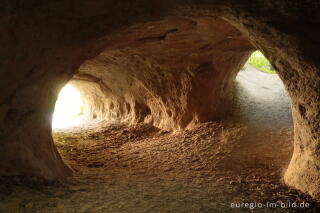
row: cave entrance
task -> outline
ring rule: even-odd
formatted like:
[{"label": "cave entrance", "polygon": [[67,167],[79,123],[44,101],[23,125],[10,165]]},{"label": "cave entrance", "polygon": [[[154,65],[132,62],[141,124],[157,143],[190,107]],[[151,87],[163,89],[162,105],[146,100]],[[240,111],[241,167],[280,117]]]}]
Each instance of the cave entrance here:
[{"label": "cave entrance", "polygon": [[236,116],[235,117],[241,121],[252,126],[260,128],[271,128],[292,127],[292,118],[290,98],[286,90],[282,81],[279,77],[276,70],[273,67],[267,58],[259,50],[252,53],[245,65],[238,74],[235,81],[235,93],[234,100]]},{"label": "cave entrance", "polygon": [[80,94],[77,89],[70,84],[67,84],[60,92],[55,106],[52,123],[52,128],[55,129],[66,128],[79,125],[79,124],[83,123],[84,107],[84,103],[82,98]]}]

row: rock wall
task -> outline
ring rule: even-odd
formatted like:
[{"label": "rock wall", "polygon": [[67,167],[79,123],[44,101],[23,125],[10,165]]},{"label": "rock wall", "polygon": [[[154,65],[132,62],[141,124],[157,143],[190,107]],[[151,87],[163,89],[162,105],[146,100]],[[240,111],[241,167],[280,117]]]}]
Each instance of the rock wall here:
[{"label": "rock wall", "polygon": [[[98,117],[105,120],[118,120],[130,123],[143,122],[150,123],[162,129],[171,130],[183,129],[196,123],[221,118],[228,108],[229,94],[232,81],[249,56],[253,48],[246,38],[235,28],[227,22],[215,17],[199,17],[195,18],[177,17],[169,17],[162,20],[135,25],[121,31],[109,38],[104,51],[94,58],[85,62],[80,68],[74,79],[78,79],[78,89],[84,93],[91,101],[91,117]],[[86,82],[86,86],[81,86],[79,81]],[[89,88],[87,82],[92,82]],[[103,93],[106,98],[101,98]]]},{"label": "rock wall", "polygon": [[[284,182],[291,186],[309,194],[316,198],[320,198],[320,121],[320,56],[316,53],[319,45],[314,36],[319,34],[319,30],[313,27],[320,26],[320,16],[311,12],[316,8],[319,8],[320,5],[310,0],[302,9],[294,9],[293,5],[284,4],[277,12],[275,16],[266,18],[261,23],[258,17],[251,12],[246,14],[246,18],[242,18],[241,20],[235,19],[231,21],[238,29],[248,35],[252,44],[261,50],[268,58],[276,69],[286,88],[291,99],[292,114],[294,123],[294,150],[292,158],[284,176]],[[299,26],[299,30],[295,31],[293,26]],[[300,15],[312,13],[303,17]],[[300,5],[296,2],[296,6]],[[269,5],[267,8],[273,7]]]},{"label": "rock wall", "polygon": [[[101,0],[83,1],[59,1],[51,2],[40,0],[34,1],[3,0],[0,4],[0,91],[0,142],[1,148],[0,175],[34,175],[50,179],[60,178],[70,173],[63,163],[52,143],[50,119],[58,91],[77,71],[81,64],[80,72],[75,76],[80,78],[101,79],[105,85],[111,89],[113,97],[109,98],[118,110],[112,110],[115,118],[125,119],[131,122],[142,120],[166,129],[183,128],[194,122],[215,118],[223,101],[219,101],[211,106],[205,106],[209,99],[221,97],[221,85],[208,86],[212,83],[228,81],[227,75],[233,76],[234,70],[246,55],[235,50],[237,45],[226,38],[213,37],[207,38],[204,34],[229,36],[228,32],[222,27],[213,34],[210,23],[198,28],[194,24],[204,23],[208,16],[221,16],[241,31],[255,47],[263,51],[277,69],[291,97],[295,132],[294,155],[284,178],[286,183],[318,198],[320,193],[320,153],[320,111],[320,63],[318,51],[319,44],[320,6],[317,0],[302,1],[297,0],[259,1],[217,0],[161,1],[146,0],[130,1]],[[168,25],[161,27],[152,34],[152,25],[162,21]],[[209,49],[221,47],[225,51],[230,43],[232,48],[227,54]],[[103,76],[93,73],[91,68],[98,69],[98,64],[102,70],[108,70]],[[114,83],[122,79],[121,75],[129,82],[120,87]],[[220,41],[223,43],[205,46],[203,41]],[[223,67],[225,61],[235,60],[231,67]],[[111,103],[101,103],[108,111],[112,108]],[[101,110],[96,116],[112,117]],[[124,33],[130,38],[142,40],[137,41],[127,40]],[[171,23],[169,17],[184,17],[176,19]],[[192,31],[184,30],[176,25],[180,25]],[[176,49],[190,54],[177,53]],[[154,53],[162,50],[163,56]],[[201,52],[197,43],[203,44]],[[187,43],[188,39],[195,43]],[[203,93],[206,89],[210,93]],[[103,84],[97,83],[100,88]]]}]

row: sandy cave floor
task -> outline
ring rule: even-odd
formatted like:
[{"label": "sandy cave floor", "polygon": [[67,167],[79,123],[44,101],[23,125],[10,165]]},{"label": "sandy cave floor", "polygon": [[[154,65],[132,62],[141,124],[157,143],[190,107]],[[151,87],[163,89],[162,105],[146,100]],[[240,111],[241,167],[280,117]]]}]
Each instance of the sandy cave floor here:
[{"label": "sandy cave floor", "polygon": [[[293,131],[289,101],[277,76],[256,72],[250,67],[245,71],[241,71],[237,77],[237,92],[232,120],[221,122],[211,122],[202,124],[193,129],[175,133],[163,131],[151,126],[141,124],[129,127],[119,123],[92,123],[86,126],[61,130],[55,130],[53,134],[56,145],[64,160],[74,171],[74,175],[63,182],[36,184],[31,180],[26,181],[25,178],[0,178],[0,212],[47,213],[81,212],[122,213],[182,213],[193,212],[197,213],[234,212],[320,212],[320,203],[301,193],[284,185],[280,179],[290,159],[292,151]],[[260,202],[265,205],[276,202],[279,208],[231,208],[231,203]],[[306,202],[310,203],[311,208],[280,208],[279,204],[289,202]],[[261,86],[261,81],[269,83]]]},{"label": "sandy cave floor", "polygon": [[[316,212],[320,205],[309,197],[287,187],[281,183],[281,175],[290,158],[292,146],[292,129],[286,128],[261,132],[251,130],[243,125],[223,123],[205,123],[192,130],[176,133],[171,133],[159,130],[151,126],[143,125],[132,127],[116,124],[107,124],[94,127],[71,129],[67,131],[54,133],[54,138],[59,151],[65,161],[74,171],[74,176],[63,182],[39,185],[21,182],[18,178],[11,180],[3,179],[7,183],[0,186],[0,212],[132,212],[170,212],[174,213],[183,212]],[[237,209],[230,208],[231,202],[289,202],[308,202],[312,207],[308,209],[255,209],[251,211],[245,208]]]}]

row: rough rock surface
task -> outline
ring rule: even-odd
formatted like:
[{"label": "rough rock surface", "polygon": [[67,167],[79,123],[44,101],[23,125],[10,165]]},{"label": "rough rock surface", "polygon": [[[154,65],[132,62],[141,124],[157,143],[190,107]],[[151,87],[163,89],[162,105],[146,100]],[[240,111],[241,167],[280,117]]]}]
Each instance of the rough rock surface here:
[{"label": "rough rock surface", "polygon": [[[139,0],[109,1],[96,0],[90,1],[31,1],[5,0],[0,2],[0,47],[0,71],[0,143],[1,147],[0,168],[0,175],[34,175],[50,179],[66,176],[69,170],[62,162],[52,142],[50,119],[58,91],[77,71],[79,67],[86,59],[103,56],[111,38],[137,24],[153,23],[171,16],[188,17],[221,16],[240,30],[256,48],[260,49],[271,61],[285,85],[291,98],[293,117],[295,128],[295,140],[293,156],[284,178],[286,183],[316,197],[320,198],[320,121],[320,61],[318,52],[319,44],[320,5],[317,0],[303,1],[296,0],[262,1],[210,0],[191,0],[187,2],[182,0],[162,1]],[[183,127],[193,120],[192,113],[186,113],[187,118],[182,118],[183,112],[177,113],[176,106],[182,102],[174,100],[171,116],[164,109],[136,99],[136,93],[129,99],[130,108],[139,103],[149,106],[149,110],[135,111],[135,115],[128,118],[145,118],[147,114],[152,114],[152,122],[157,126],[166,128],[174,126],[171,121],[177,121]],[[160,92],[158,86],[154,86],[152,92],[160,96],[150,99],[154,103],[162,97],[174,97]],[[138,63],[133,56],[131,65],[137,68],[147,69],[148,63]],[[138,74],[132,92],[136,92],[138,81],[142,86],[148,83]],[[180,31],[157,35],[154,39],[173,36]],[[110,56],[125,57],[121,51],[117,52],[111,44],[110,48],[114,51]],[[154,116],[157,112],[167,117],[164,124]],[[142,46],[130,49],[138,52],[139,57],[144,56]],[[124,65],[115,59],[116,65],[120,70]],[[148,76],[151,84],[155,80],[150,72]],[[166,84],[164,91],[177,92],[169,89]],[[190,108],[203,112],[208,109]],[[170,28],[160,32],[165,33],[174,29]],[[220,55],[219,60],[225,61],[224,56]],[[174,85],[181,89],[182,84]],[[163,76],[162,81],[170,77]],[[143,88],[143,94],[148,92]],[[117,93],[116,98],[122,98]],[[195,44],[188,44],[191,48]],[[120,48],[120,44],[114,43]],[[149,39],[146,43],[151,44]]]},{"label": "rough rock surface", "polygon": [[85,62],[73,79],[78,80],[74,83],[87,99],[90,117],[108,120],[121,120],[129,123],[146,122],[162,129],[169,130],[184,129],[200,122],[221,118],[227,107],[229,95],[233,79],[245,62],[253,48],[246,38],[230,24],[218,18],[210,17],[193,18],[175,17],[169,17],[163,20],[135,25],[118,33],[109,39],[104,51],[96,57]]},{"label": "rough rock surface", "polygon": [[259,201],[264,204],[267,202],[277,204],[291,202],[310,204],[308,208],[301,206],[294,208],[255,208],[251,211],[257,213],[273,213],[278,212],[295,213],[299,212],[308,213],[319,212],[320,203],[301,193],[284,185],[280,179],[284,166],[289,162],[293,148],[292,146],[293,132],[292,128],[261,129],[249,128],[243,124],[232,122],[231,126],[223,122],[211,122],[203,123],[191,129],[174,133],[161,130],[146,124],[140,124],[132,126],[117,123],[93,122],[88,125],[53,132],[54,141],[64,161],[68,163],[75,171],[73,176],[57,184],[45,185],[37,183],[36,187],[20,178],[0,179],[0,212],[57,213],[65,212],[94,213],[116,212],[121,213],[155,213],[159,212],[192,213],[216,212],[220,213],[245,213],[252,212],[247,208],[230,208],[231,203]]}]

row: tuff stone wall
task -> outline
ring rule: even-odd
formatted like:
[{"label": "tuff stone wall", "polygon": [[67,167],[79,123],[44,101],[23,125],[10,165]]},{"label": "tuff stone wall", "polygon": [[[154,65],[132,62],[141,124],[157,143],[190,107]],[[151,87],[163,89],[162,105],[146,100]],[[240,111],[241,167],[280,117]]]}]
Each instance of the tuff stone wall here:
[{"label": "tuff stone wall", "polygon": [[[118,120],[130,123],[145,122],[166,130],[179,130],[187,127],[191,128],[194,123],[222,118],[228,106],[229,97],[233,79],[247,59],[253,48],[246,38],[235,28],[226,21],[213,17],[169,17],[162,20],[135,25],[121,31],[109,38],[104,51],[94,58],[87,61],[82,65],[73,79],[77,81],[78,88],[90,102],[91,116],[107,120]],[[88,83],[81,85],[79,81]]]},{"label": "tuff stone wall", "polygon": [[[255,48],[262,50],[279,72],[292,100],[292,107],[295,131],[294,155],[284,178],[287,184],[319,198],[320,188],[319,166],[320,158],[319,149],[320,139],[320,60],[318,52],[319,44],[320,5],[318,1],[312,0],[302,2],[298,0],[258,1],[219,0],[161,1],[140,0],[136,1],[95,0],[89,1],[33,1],[5,0],[0,2],[0,92],[0,142],[1,148],[0,175],[34,175],[49,179],[60,178],[70,173],[68,168],[64,165],[52,142],[50,122],[50,118],[59,89],[74,76],[82,63],[79,74],[88,74],[91,65],[96,63],[107,69],[115,68],[132,82],[123,88],[115,85],[110,86],[115,96],[120,99],[114,102],[129,103],[131,109],[139,104],[148,107],[140,113],[133,110],[121,113],[131,120],[135,118],[148,121],[162,128],[182,128],[196,121],[214,118],[218,111],[212,107],[204,106],[209,98],[221,97],[220,95],[200,92],[211,83],[224,82],[225,77],[219,77],[219,81],[210,78],[210,71],[216,76],[222,70],[227,70],[231,76],[245,54],[230,54],[235,50],[230,50],[228,57],[238,62],[232,63],[234,67],[225,67],[219,70],[215,66],[221,66],[226,59],[225,54],[210,52],[207,48],[220,46],[203,46],[205,53],[198,52],[199,59],[196,55],[178,55],[182,60],[175,59],[175,51],[166,53],[167,60],[155,56],[154,52],[164,47],[168,40],[175,41],[183,47],[170,43],[168,50],[178,49],[183,51],[200,48],[194,43],[184,42],[189,37],[195,43],[197,39],[176,29],[176,25],[164,26],[154,35],[144,28],[145,36],[134,37],[143,40],[132,42],[120,37],[119,32],[127,32],[130,39],[130,29],[139,35],[139,27],[162,20],[170,20],[170,17],[181,17],[187,21],[182,25],[191,29],[194,17],[205,19],[209,16],[221,16],[236,27],[252,44]],[[198,29],[204,33],[197,34],[197,27],[191,32],[208,42],[204,34],[210,33],[209,24]],[[222,89],[215,85],[207,90],[218,92]],[[110,79],[111,75],[99,76],[89,73],[101,79]],[[139,94],[151,95],[145,99],[138,100]],[[170,72],[178,61],[179,69]],[[171,86],[168,82],[173,79],[178,83]],[[228,35],[222,27],[216,33],[222,32]],[[159,87],[158,80],[163,82],[164,87]],[[154,78],[163,72],[163,78]],[[201,71],[198,76],[194,74],[197,69]],[[169,91],[177,95],[164,95]],[[194,107],[194,103],[200,103],[201,107]],[[211,117],[202,117],[208,112]],[[217,57],[210,62],[210,56]],[[137,69],[145,72],[131,72]],[[186,110],[193,109],[192,113],[177,108]],[[174,97],[184,97],[178,101]],[[116,91],[122,88],[124,93]],[[152,48],[154,43],[164,43],[156,45]],[[146,46],[152,50],[145,51]],[[129,59],[128,52],[133,56]],[[181,77],[182,81],[175,80]],[[180,62],[184,59],[186,64]],[[125,51],[127,44],[129,49]],[[186,97],[192,97],[190,101]]]}]

